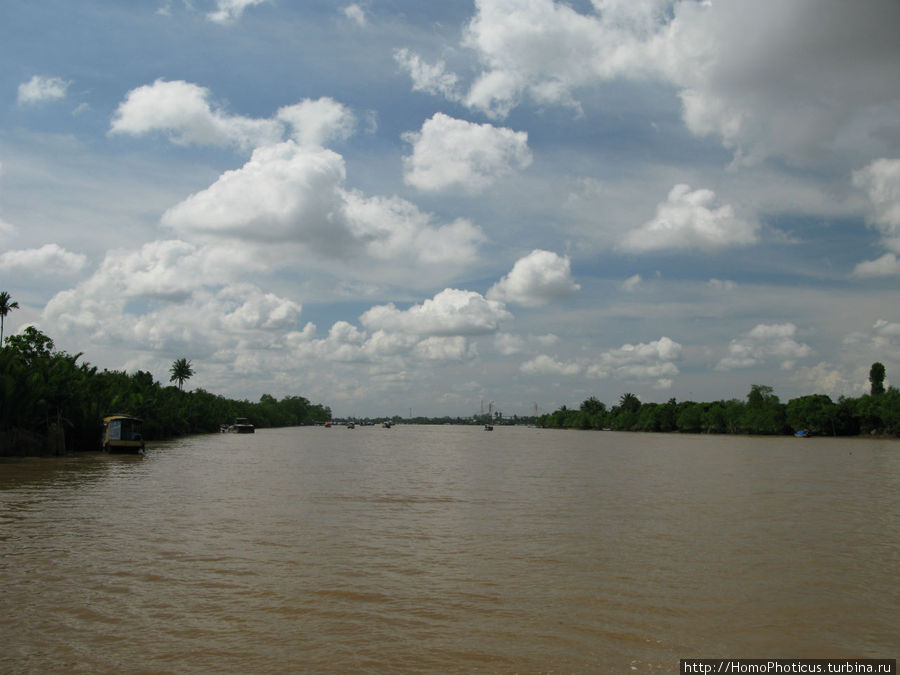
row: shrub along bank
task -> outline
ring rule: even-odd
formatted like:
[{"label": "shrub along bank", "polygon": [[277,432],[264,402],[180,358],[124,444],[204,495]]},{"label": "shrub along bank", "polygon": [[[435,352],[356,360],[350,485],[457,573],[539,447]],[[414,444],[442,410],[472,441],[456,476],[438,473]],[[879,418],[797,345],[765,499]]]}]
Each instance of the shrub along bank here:
[{"label": "shrub along bank", "polygon": [[296,426],[331,418],[330,409],[300,396],[288,396],[280,400],[264,394],[258,402],[230,399],[199,389],[187,393],[174,386],[164,386],[143,370],[132,373],[102,370],[79,361],[81,355],[55,350],[53,341],[34,327],[28,327],[21,334],[8,337],[0,351],[0,455],[52,455],[67,452],[99,449],[103,416],[115,413],[125,413],[142,418],[144,436],[149,441],[196,433],[217,431],[220,424],[232,421],[237,417],[246,417],[257,427]]}]

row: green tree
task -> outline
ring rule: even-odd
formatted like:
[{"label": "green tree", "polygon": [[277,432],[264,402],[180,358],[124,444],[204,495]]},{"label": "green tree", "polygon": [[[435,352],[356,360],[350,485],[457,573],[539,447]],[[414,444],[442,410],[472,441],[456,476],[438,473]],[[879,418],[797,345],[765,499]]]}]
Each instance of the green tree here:
[{"label": "green tree", "polygon": [[183,383],[192,377],[194,373],[191,362],[185,358],[181,358],[172,363],[170,370],[171,376],[169,382],[178,381],[179,389],[183,389]]},{"label": "green tree", "polygon": [[10,302],[11,298],[10,294],[6,291],[0,291],[0,348],[3,344],[3,323],[6,317],[11,310],[19,308],[18,302]]},{"label": "green tree", "polygon": [[797,430],[805,428],[816,434],[826,434],[837,435],[836,427],[837,407],[826,394],[818,394],[805,396],[790,400],[785,409],[787,422],[792,429]]},{"label": "green tree", "polygon": [[775,434],[782,433],[787,429],[784,407],[780,402],[771,386],[753,384],[749,393],[743,419],[744,427],[747,432],[757,434]]},{"label": "green tree", "polygon": [[7,340],[7,346],[19,355],[26,365],[34,365],[38,360],[49,358],[54,348],[54,341],[33,326],[27,326],[21,334],[10,336]]},{"label": "green tree", "polygon": [[869,380],[871,384],[871,388],[870,392],[872,396],[884,394],[885,367],[881,362],[876,362],[872,364],[869,375]]}]

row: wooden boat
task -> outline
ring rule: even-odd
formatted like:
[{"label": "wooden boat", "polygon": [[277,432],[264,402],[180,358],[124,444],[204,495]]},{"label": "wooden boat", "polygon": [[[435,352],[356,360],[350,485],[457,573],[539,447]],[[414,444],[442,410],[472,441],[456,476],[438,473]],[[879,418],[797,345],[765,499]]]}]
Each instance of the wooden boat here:
[{"label": "wooden boat", "polygon": [[103,434],[101,442],[101,447],[104,452],[111,453],[120,453],[143,454],[145,449],[145,445],[142,433],[142,419],[122,414],[116,414],[105,417],[103,421]]}]

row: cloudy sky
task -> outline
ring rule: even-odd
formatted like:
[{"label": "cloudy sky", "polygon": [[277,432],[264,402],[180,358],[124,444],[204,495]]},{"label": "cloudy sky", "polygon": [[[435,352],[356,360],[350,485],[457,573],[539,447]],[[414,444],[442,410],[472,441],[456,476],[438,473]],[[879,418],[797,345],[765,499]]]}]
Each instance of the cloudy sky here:
[{"label": "cloudy sky", "polygon": [[165,383],[173,359],[189,358],[197,373],[188,385],[239,398],[298,394],[332,406],[336,415],[468,415],[491,403],[506,415],[548,411],[593,395],[612,405],[627,391],[649,401],[743,398],[752,384],[769,384],[783,400],[809,393],[860,395],[872,361],[884,362],[889,381],[900,382],[900,6],[896,1],[791,0],[462,0],[440,3],[417,0],[78,0],[3,0],[0,10],[0,284],[21,306],[7,317],[7,334],[35,324],[65,349],[104,369],[148,370]]}]

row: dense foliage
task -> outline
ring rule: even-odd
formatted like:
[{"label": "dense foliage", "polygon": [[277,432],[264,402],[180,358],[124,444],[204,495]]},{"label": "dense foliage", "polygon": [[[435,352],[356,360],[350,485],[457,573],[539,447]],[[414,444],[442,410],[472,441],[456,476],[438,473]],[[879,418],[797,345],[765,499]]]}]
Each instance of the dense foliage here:
[{"label": "dense foliage", "polygon": [[702,403],[691,401],[678,402],[673,398],[666,403],[643,403],[633,394],[624,394],[617,405],[609,408],[594,397],[586,399],[578,409],[563,408],[538,418],[538,426],[558,428],[607,429],[626,431],[761,434],[785,434],[804,429],[815,435],[835,435],[882,434],[900,436],[900,391],[893,387],[886,390],[878,386],[883,378],[883,365],[873,383],[873,393],[856,398],[841,397],[836,402],[824,394],[807,395],[782,403],[769,386],[752,385],[746,401],[733,400]]},{"label": "dense foliage", "polygon": [[55,350],[53,341],[34,327],[28,327],[21,334],[8,337],[0,353],[0,454],[24,454],[23,447],[38,444],[62,447],[62,443],[44,442],[49,436],[64,435],[64,447],[68,450],[93,450],[99,448],[103,416],[115,413],[130,414],[144,419],[144,438],[152,440],[193,433],[217,431],[220,424],[231,422],[237,417],[246,417],[257,427],[304,425],[331,418],[330,409],[299,396],[288,396],[279,401],[269,395],[263,395],[259,402],[229,399],[198,389],[188,393],[175,386],[163,386],[147,372],[100,371],[86,363],[79,363],[80,354],[73,355]]}]

